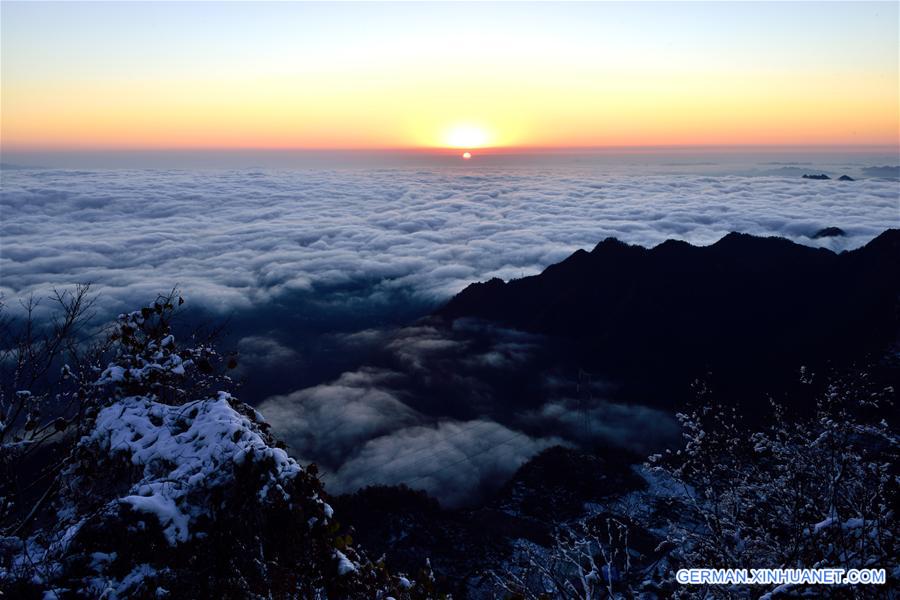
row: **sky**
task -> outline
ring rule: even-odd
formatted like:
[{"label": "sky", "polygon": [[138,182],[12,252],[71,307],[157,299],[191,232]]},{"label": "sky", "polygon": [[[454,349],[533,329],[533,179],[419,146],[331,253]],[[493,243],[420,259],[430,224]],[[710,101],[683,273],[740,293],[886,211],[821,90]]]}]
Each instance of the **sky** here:
[{"label": "sky", "polygon": [[101,3],[1,2],[2,13],[0,128],[3,152],[189,149],[282,149],[551,148],[641,146],[780,145],[898,146],[900,140],[899,3],[396,3]]}]

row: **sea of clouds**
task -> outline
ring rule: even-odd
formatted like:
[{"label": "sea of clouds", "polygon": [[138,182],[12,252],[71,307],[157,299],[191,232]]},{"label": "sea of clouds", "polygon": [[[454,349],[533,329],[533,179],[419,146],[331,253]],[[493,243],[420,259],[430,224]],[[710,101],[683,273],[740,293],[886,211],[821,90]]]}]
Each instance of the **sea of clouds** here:
[{"label": "sea of clouds", "polygon": [[[94,283],[102,316],[130,310],[177,285],[192,305],[234,321],[242,374],[250,379],[251,398],[298,457],[322,464],[333,491],[349,491],[370,483],[405,483],[437,494],[446,505],[459,505],[508,476],[535,452],[555,443],[605,442],[644,452],[643,439],[660,442],[678,435],[671,418],[652,408],[615,403],[601,395],[585,410],[571,380],[560,383],[547,374],[536,384],[545,398],[513,412],[514,398],[496,398],[498,388],[483,381],[517,375],[541,344],[514,332],[495,331],[477,344],[464,331],[444,332],[411,322],[473,281],[529,275],[609,236],[649,247],[670,238],[708,245],[731,231],[778,236],[839,251],[863,245],[886,228],[900,226],[900,185],[896,180],[868,178],[852,182],[804,180],[795,173],[762,176],[667,174],[649,175],[596,173],[589,168],[554,168],[226,170],[3,170],[0,194],[0,292],[14,311],[16,298],[86,282]],[[843,228],[847,236],[812,240],[814,232],[830,226]],[[378,352],[380,361],[355,360]]]},{"label": "sea of clouds", "polygon": [[[124,309],[178,283],[192,299],[220,312],[253,306],[292,291],[371,282],[370,296],[401,287],[429,299],[445,299],[471,282],[495,276],[506,278],[532,274],[579,248],[590,248],[608,235],[641,245],[654,245],[671,237],[707,245],[730,231],[787,237],[799,242],[841,249],[859,246],[898,221],[898,182],[873,178],[850,182],[804,180],[797,177],[761,177],[672,175],[638,176],[593,175],[590,170],[560,169],[547,170],[302,170],[290,171],[4,170],[0,189],[2,293],[8,298],[90,280],[103,293],[101,301],[114,310]],[[812,241],[808,236],[829,225],[845,229],[847,237]]]}]

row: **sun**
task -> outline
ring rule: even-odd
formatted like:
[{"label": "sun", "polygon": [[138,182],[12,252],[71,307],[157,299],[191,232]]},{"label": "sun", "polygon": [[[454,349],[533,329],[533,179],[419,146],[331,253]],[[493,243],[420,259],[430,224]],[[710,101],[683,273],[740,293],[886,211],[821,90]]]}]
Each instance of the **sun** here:
[{"label": "sun", "polygon": [[465,160],[467,160],[471,159],[472,155],[471,153],[467,151],[462,154],[462,158]]},{"label": "sun", "polygon": [[445,132],[444,139],[447,146],[457,148],[464,148],[468,149],[484,147],[490,143],[491,136],[487,130],[480,126],[468,124],[460,124],[450,128]]}]

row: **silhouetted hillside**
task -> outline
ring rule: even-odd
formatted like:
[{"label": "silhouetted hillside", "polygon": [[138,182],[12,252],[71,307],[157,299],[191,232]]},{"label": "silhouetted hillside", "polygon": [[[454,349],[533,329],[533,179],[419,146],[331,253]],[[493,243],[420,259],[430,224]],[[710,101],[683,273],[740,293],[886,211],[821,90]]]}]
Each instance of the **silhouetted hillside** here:
[{"label": "silhouetted hillside", "polygon": [[741,398],[783,384],[802,365],[841,364],[881,349],[896,339],[898,328],[897,298],[900,291],[900,230],[888,230],[862,248],[840,254],[783,240],[732,233],[710,246],[701,247],[670,240],[651,249],[628,245],[611,238],[601,242],[590,252],[580,250],[536,276],[505,282],[498,279],[470,285],[437,313],[444,318],[476,317],[566,340],[574,363],[630,384],[638,395],[652,397],[682,395],[693,378],[713,372],[713,380]]}]

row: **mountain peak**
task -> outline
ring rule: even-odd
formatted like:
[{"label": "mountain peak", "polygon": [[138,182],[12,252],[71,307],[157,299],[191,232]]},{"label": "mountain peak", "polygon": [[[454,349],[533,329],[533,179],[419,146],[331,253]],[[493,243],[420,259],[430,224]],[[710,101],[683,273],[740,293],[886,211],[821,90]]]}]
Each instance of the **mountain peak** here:
[{"label": "mountain peak", "polygon": [[608,249],[619,248],[624,248],[631,247],[630,245],[614,237],[607,237],[598,243],[591,252],[596,252]]},{"label": "mountain peak", "polygon": [[861,249],[836,254],[830,250],[802,245],[783,238],[755,236],[733,232],[708,247],[670,240],[650,249],[628,245],[612,238],[601,241],[589,255],[582,251],[532,277],[466,289],[436,313],[443,318],[474,317],[559,339],[576,354],[583,368],[599,368],[646,382],[649,373],[654,379],[677,378],[687,387],[687,376],[702,376],[709,371],[732,374],[745,387],[761,386],[770,377],[786,377],[802,364],[814,364],[818,360],[836,360],[881,348],[892,340],[898,324],[896,300],[900,292],[900,271],[897,267],[900,244],[900,230],[887,230]]}]

